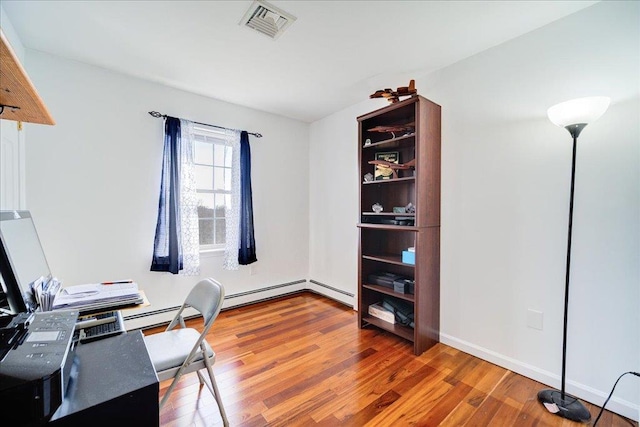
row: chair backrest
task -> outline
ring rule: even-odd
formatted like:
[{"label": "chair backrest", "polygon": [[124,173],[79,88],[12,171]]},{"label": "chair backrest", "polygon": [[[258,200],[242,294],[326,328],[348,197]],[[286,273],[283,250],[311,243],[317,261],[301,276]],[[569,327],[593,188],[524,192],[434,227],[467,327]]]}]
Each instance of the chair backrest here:
[{"label": "chair backrest", "polygon": [[208,330],[220,311],[224,297],[224,287],[217,281],[211,278],[207,278],[202,280],[195,285],[188,295],[184,304],[192,307],[200,312],[204,319],[205,330]]}]

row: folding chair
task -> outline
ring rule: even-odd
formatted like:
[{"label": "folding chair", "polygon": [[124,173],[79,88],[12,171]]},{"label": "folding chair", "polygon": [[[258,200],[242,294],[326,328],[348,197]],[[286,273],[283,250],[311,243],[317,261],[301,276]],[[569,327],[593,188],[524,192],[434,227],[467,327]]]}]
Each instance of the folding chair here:
[{"label": "folding chair", "polygon": [[[182,375],[196,371],[201,385],[206,384],[216,400],[223,420],[224,426],[228,426],[228,421],[214,376],[212,367],[215,362],[215,354],[205,338],[213,323],[220,311],[224,295],[224,287],[214,279],[209,278],[199,281],[190,292],[185,301],[174,318],[164,332],[143,337],[160,382],[172,378],[174,379],[161,401],[160,408],[165,404]],[[201,334],[195,329],[186,327],[182,314],[186,307],[191,307],[200,312],[204,320],[204,328]],[[209,384],[205,379],[200,370],[206,368],[211,383]],[[174,329],[179,323],[182,328]]]}]

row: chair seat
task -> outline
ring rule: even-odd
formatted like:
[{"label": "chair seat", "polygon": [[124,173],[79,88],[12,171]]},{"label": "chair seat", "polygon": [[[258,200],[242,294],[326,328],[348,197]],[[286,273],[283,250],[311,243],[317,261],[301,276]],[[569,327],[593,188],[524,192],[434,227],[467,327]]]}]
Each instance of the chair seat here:
[{"label": "chair seat", "polygon": [[[145,342],[152,362],[157,372],[161,372],[173,368],[181,366],[193,347],[198,341],[200,334],[196,329],[189,328],[183,329],[176,329],[143,337]],[[210,358],[216,355],[205,339],[202,341]],[[202,360],[202,353],[198,353],[192,362]]]}]

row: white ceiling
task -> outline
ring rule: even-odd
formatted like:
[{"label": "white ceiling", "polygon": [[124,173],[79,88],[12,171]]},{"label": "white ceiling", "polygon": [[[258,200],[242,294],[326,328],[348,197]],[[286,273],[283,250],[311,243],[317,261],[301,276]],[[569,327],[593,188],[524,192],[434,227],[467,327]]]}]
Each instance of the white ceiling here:
[{"label": "white ceiling", "polygon": [[365,99],[377,89],[407,85],[410,78],[420,77],[526,33],[596,3],[591,1],[271,1],[274,5],[297,17],[297,21],[276,41],[237,24],[251,4],[251,0],[223,1],[16,1],[2,0],[2,6],[25,47],[117,71],[210,97],[308,122],[312,122]]}]

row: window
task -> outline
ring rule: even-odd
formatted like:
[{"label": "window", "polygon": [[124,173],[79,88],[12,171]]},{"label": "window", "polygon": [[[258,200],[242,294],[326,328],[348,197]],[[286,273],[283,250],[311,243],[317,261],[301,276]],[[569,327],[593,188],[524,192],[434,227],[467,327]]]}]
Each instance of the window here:
[{"label": "window", "polygon": [[226,221],[226,208],[231,206],[231,170],[232,148],[226,144],[224,133],[210,128],[194,126],[194,160],[196,191],[198,203],[199,237],[200,250],[223,249],[225,243]]}]

